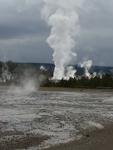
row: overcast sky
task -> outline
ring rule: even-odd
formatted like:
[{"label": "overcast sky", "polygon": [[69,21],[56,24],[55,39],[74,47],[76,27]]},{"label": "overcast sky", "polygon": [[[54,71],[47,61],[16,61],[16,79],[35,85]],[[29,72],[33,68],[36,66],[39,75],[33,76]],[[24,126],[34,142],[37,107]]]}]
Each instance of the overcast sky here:
[{"label": "overcast sky", "polygon": [[[49,47],[46,42],[46,38],[48,37],[50,30],[46,23],[42,19],[40,13],[42,6],[42,0],[25,0],[11,0],[0,0],[0,60],[5,58],[8,60],[27,62],[52,62],[52,51]],[[113,0],[86,0],[83,6],[83,8],[79,10],[80,22],[80,34],[77,40],[78,40],[76,50],[78,54],[77,61],[80,62],[86,59],[93,59],[94,64],[103,65],[113,65]]]}]

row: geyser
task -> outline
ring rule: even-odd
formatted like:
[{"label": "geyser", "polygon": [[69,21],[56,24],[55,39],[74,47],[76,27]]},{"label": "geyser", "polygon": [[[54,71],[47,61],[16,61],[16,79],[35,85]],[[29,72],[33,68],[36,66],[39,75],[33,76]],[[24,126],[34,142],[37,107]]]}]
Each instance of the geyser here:
[{"label": "geyser", "polygon": [[[83,1],[84,0],[56,0],[58,1],[52,0],[43,0],[44,2],[44,6],[42,10],[42,15],[45,20],[50,27],[51,27],[51,31],[49,37],[47,38],[47,42],[49,45],[53,50],[53,59],[55,66],[54,74],[52,79],[59,80],[66,77],[67,78],[68,78],[67,75],[65,75],[66,70],[68,70],[67,68],[72,62],[72,57],[76,57],[77,54],[73,52],[74,47],[75,49],[76,43],[76,39],[78,35],[79,31],[79,16],[77,11],[78,9],[81,5]],[[75,72],[74,69],[73,72]]]},{"label": "geyser", "polygon": [[74,78],[75,76],[76,70],[71,66],[67,67],[67,68],[64,79],[67,80],[71,79],[69,78]]},{"label": "geyser", "polygon": [[88,61],[84,61],[80,66],[85,69],[85,74],[84,72],[85,77],[90,78],[91,78],[91,76],[89,72],[89,70],[92,66],[93,63],[92,60],[86,60]]}]

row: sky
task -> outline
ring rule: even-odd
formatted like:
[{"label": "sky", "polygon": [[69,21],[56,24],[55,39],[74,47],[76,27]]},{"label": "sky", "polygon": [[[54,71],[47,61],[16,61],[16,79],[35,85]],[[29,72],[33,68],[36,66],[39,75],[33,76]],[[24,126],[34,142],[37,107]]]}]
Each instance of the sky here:
[{"label": "sky", "polygon": [[[53,52],[46,42],[46,40],[49,35],[50,29],[46,23],[41,16],[41,12],[43,5],[42,0],[0,0],[0,60],[5,59],[20,62],[35,62],[52,63],[52,54]],[[79,35],[77,38],[77,44],[74,50],[78,53],[77,60],[73,63],[81,62],[88,59],[91,59],[95,65],[100,65],[113,66],[113,7],[112,9],[113,4],[113,0],[105,1],[107,0],[85,0],[83,7],[78,10],[79,16],[79,22],[80,28]]]}]

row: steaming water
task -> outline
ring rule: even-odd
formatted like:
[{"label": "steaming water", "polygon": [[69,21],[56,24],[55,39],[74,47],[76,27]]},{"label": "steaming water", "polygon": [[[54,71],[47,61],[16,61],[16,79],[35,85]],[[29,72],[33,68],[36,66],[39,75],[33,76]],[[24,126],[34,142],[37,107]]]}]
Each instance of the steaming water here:
[{"label": "steaming water", "polygon": [[[113,94],[110,92],[57,92],[53,92],[41,91],[22,94],[9,91],[8,87],[0,87],[0,129],[2,132],[7,131],[21,131],[25,133],[32,133],[42,135],[47,135],[51,138],[47,140],[37,149],[41,149],[43,147],[47,147],[48,145],[61,143],[69,141],[73,139],[79,135],[81,130],[89,127],[96,128],[103,128],[104,123],[113,121]],[[30,149],[33,150],[33,148]]]}]

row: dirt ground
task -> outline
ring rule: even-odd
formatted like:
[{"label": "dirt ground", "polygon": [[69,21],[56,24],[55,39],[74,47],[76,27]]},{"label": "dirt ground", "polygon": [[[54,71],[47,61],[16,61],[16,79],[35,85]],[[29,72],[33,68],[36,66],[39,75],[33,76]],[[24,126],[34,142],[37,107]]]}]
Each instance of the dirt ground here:
[{"label": "dirt ground", "polygon": [[105,127],[107,128],[101,130],[90,132],[92,133],[87,133],[78,141],[74,141],[66,144],[62,144],[54,147],[52,147],[46,150],[113,150],[113,127]]}]

